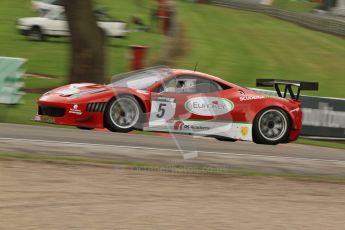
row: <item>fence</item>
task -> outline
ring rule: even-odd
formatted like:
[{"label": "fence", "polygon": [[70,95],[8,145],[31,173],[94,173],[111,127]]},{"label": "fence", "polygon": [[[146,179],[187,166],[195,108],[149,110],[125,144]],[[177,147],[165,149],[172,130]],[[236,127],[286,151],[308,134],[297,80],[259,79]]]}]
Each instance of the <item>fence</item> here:
[{"label": "fence", "polygon": [[254,3],[252,1],[244,0],[239,1],[237,0],[210,0],[209,3],[211,4],[245,10],[263,13],[268,15],[288,21],[316,30],[337,35],[341,36],[345,36],[345,20],[317,15],[311,13],[307,13],[293,12],[275,8],[275,7]]}]

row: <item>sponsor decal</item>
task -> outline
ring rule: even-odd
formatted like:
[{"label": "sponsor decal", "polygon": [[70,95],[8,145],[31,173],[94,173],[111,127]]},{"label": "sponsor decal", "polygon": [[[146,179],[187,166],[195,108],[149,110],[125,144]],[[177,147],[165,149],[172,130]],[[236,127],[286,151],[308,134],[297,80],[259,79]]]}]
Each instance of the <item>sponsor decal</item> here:
[{"label": "sponsor decal", "polygon": [[70,107],[69,113],[71,114],[82,115],[82,112],[79,108],[77,104],[75,104],[71,109]]},{"label": "sponsor decal", "polygon": [[253,95],[255,96],[251,95],[247,95],[249,96],[240,96],[240,101],[245,101],[256,100],[265,98],[265,96],[259,95]]},{"label": "sponsor decal", "polygon": [[241,127],[240,131],[243,136],[247,136],[249,129],[248,127]]},{"label": "sponsor decal", "polygon": [[206,127],[201,125],[191,125],[185,124],[185,123],[181,121],[177,121],[174,125],[174,130],[182,130],[199,131],[210,130],[210,127]]},{"label": "sponsor decal", "polygon": [[205,116],[213,116],[222,115],[228,113],[233,110],[234,106],[233,102],[227,99],[216,97],[195,97],[197,98],[192,98],[188,100],[185,104],[185,108],[191,113],[198,115]]},{"label": "sponsor decal", "polygon": [[174,125],[174,130],[182,130],[182,128],[184,124],[182,121],[177,121]]}]

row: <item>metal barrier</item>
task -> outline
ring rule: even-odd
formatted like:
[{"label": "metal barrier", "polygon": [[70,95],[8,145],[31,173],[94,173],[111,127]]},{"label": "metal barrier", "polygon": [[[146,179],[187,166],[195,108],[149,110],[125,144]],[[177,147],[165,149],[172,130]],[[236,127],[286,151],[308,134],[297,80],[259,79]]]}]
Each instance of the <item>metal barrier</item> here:
[{"label": "metal barrier", "polygon": [[24,59],[18,58],[4,57],[0,57],[0,104],[5,104],[9,105],[14,104],[18,104],[20,100],[24,93],[20,90],[24,87],[24,83],[22,78],[24,71],[23,65],[27,61]]},{"label": "metal barrier", "polygon": [[[322,97],[306,96],[301,96],[300,99],[302,106],[303,117],[301,135],[304,136],[316,137],[329,138],[345,138],[345,99],[339,98]],[[263,93],[267,95],[273,96],[277,96],[275,91],[252,88],[252,90]]]},{"label": "metal barrier", "polygon": [[301,97],[303,117],[303,127],[300,135],[311,136],[323,137],[336,138],[345,138],[345,99],[320,97],[303,96]]},{"label": "metal barrier", "polygon": [[242,1],[234,0],[209,0],[210,4],[228,7],[243,10],[258,12],[266,14],[275,17],[298,24],[309,28],[324,32],[338,35],[345,36],[345,20],[329,17],[317,15],[311,13],[307,13],[293,12],[285,10],[280,9],[270,6],[254,3],[249,0],[240,0]]}]

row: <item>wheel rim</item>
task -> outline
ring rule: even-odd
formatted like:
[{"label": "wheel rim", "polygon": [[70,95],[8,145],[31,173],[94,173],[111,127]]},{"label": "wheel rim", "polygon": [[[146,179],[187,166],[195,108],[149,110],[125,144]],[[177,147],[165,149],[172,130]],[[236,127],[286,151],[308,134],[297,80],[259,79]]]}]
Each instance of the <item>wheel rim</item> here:
[{"label": "wheel rim", "polygon": [[283,113],[277,110],[271,109],[273,110],[268,110],[263,113],[260,117],[259,122],[259,130],[262,136],[264,136],[267,140],[274,141],[278,140],[284,136],[286,132],[287,128],[287,122],[286,118]]},{"label": "wheel rim", "polygon": [[132,99],[126,98],[118,98],[112,105],[110,109],[110,117],[113,123],[118,127],[123,129],[127,129],[133,127],[137,122],[139,118],[139,110],[137,105]]}]

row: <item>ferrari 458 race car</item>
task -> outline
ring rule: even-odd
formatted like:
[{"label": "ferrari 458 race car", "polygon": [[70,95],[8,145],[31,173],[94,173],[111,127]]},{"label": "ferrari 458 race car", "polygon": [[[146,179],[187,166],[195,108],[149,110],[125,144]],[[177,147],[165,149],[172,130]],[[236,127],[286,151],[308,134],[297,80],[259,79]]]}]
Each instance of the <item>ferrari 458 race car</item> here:
[{"label": "ferrari 458 race car", "polygon": [[[300,103],[298,99],[301,90],[317,90],[318,83],[264,79],[257,79],[257,86],[275,86],[279,97],[268,96],[234,84],[210,75],[189,70],[171,69],[167,67],[155,67],[123,74],[114,77],[111,84],[103,85],[88,83],[80,83],[64,86],[47,92],[38,99],[38,113],[35,119],[37,121],[76,126],[83,129],[106,128],[115,132],[127,132],[137,129],[148,131],[178,133],[214,137],[218,139],[231,141],[240,140],[253,141],[260,144],[271,144],[286,143],[297,139],[302,125],[302,113]],[[285,86],[285,90],[281,92],[279,86]],[[297,93],[294,93],[293,88],[297,88]],[[287,99],[287,93],[291,96]]]}]

